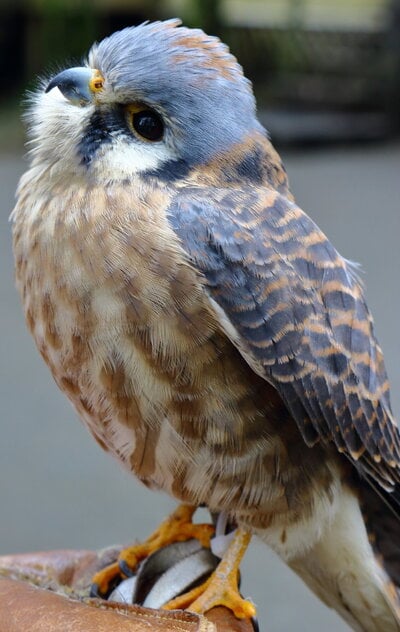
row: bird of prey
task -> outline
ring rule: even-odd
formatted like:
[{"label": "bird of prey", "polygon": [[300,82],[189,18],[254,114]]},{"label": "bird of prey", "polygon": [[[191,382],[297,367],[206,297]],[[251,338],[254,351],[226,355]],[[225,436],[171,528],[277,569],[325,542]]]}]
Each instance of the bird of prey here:
[{"label": "bird of prey", "polygon": [[295,204],[282,163],[258,120],[251,86],[233,55],[218,39],[170,20],[123,29],[93,46],[83,67],[65,69],[35,91],[27,117],[31,136],[30,167],[20,181],[13,223],[16,276],[29,328],[54,377],[100,445],[115,456],[147,486],[165,491],[184,504],[174,517],[184,531],[195,506],[205,505],[213,512],[225,515],[238,526],[236,547],[239,558],[251,533],[256,534],[276,551],[325,603],[336,609],[355,631],[400,632],[400,435],[391,411],[388,379],[355,267],[340,255],[314,222]]}]

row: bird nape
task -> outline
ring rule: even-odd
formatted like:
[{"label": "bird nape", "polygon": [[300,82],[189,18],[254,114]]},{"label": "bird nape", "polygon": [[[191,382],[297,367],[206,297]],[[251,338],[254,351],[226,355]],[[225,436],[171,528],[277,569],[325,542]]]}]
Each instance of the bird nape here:
[{"label": "bird nape", "polygon": [[[12,214],[16,276],[29,328],[55,379],[98,442],[150,488],[162,489],[184,505],[153,535],[152,544],[195,536],[208,545],[211,531],[190,523],[195,506],[206,505],[215,514],[226,514],[238,529],[223,564],[223,585],[211,581],[205,596],[180,602],[189,609],[207,610],[229,591],[250,534],[257,534],[330,606],[336,609],[354,630],[395,632],[400,630],[400,553],[399,526],[400,434],[391,410],[388,380],[361,285],[354,270],[309,217],[295,204],[282,163],[258,120],[251,85],[227,47],[216,38],[172,20],[123,29],[93,46],[83,67],[67,69],[44,81],[32,97],[27,116],[31,144],[29,169],[21,178],[16,206]],[[149,542],[121,554],[120,562],[94,578],[99,591],[106,593],[115,579],[149,552]],[[229,600],[238,617],[253,613],[252,606],[230,591]]]}]

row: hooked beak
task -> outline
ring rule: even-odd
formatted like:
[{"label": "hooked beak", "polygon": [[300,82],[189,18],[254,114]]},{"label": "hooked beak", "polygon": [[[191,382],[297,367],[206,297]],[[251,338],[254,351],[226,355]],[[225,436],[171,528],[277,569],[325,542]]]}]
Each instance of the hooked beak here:
[{"label": "hooked beak", "polygon": [[103,89],[104,80],[98,70],[85,67],[75,67],[63,71],[56,75],[50,82],[46,88],[45,92],[47,93],[51,90],[56,87],[61,91],[65,98],[75,105],[84,106],[94,101],[95,94]]}]

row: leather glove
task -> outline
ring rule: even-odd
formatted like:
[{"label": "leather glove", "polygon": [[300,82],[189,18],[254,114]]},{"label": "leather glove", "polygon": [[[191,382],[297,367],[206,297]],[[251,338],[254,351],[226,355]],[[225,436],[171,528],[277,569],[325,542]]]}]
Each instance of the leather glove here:
[{"label": "leather glove", "polygon": [[162,632],[253,632],[254,626],[250,620],[237,620],[230,611],[223,607],[213,608],[205,616],[183,611],[169,611],[152,609],[139,606],[87,598],[91,579],[95,572],[115,559],[118,554],[117,547],[100,552],[63,550],[55,551],[12,555],[0,557],[0,632],[79,632],[149,632],[149,629]]}]

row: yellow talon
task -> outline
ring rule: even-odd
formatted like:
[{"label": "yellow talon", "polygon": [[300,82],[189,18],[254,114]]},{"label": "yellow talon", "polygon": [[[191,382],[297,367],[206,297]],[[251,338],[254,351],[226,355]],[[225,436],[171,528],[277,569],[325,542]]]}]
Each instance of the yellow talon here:
[{"label": "yellow talon", "polygon": [[118,562],[116,562],[107,566],[95,574],[92,578],[92,582],[90,595],[93,597],[102,597],[107,595],[113,587],[117,578],[121,576],[120,568],[119,567]]},{"label": "yellow talon", "polygon": [[180,596],[166,604],[165,609],[186,609],[198,613],[205,613],[217,606],[224,606],[231,610],[237,618],[250,618],[256,615],[256,609],[252,603],[242,598],[239,592],[238,586],[239,568],[240,562],[247,548],[251,538],[251,534],[239,528],[236,532],[223,558],[215,571],[205,583],[189,592]]},{"label": "yellow talon", "polygon": [[142,543],[135,544],[122,550],[119,555],[117,562],[106,567],[94,575],[92,582],[92,596],[104,596],[108,594],[116,581],[131,574],[140,562],[159,549],[174,542],[185,541],[195,537],[203,546],[209,548],[211,538],[214,533],[214,527],[210,524],[193,524],[192,519],[196,506],[180,505],[170,516],[165,519],[147,540]]}]

